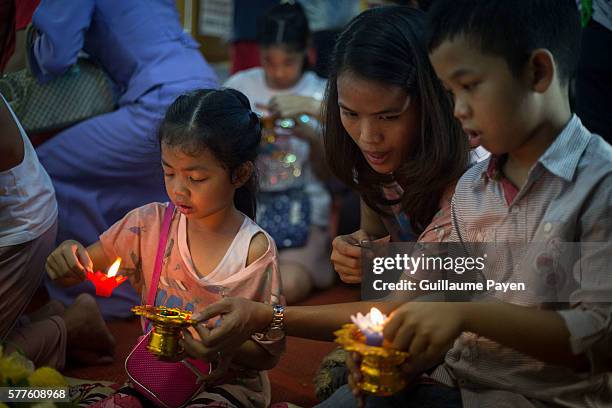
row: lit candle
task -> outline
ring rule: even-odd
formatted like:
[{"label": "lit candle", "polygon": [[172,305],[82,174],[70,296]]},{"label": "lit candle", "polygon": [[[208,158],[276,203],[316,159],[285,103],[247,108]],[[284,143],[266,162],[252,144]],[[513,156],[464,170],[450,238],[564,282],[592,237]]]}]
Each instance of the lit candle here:
[{"label": "lit candle", "polygon": [[365,337],[366,344],[372,346],[382,346],[383,342],[383,325],[387,315],[382,314],[377,308],[373,307],[365,316],[360,313],[356,315],[351,316],[351,320],[359,329]]},{"label": "lit candle", "polygon": [[94,284],[97,296],[110,297],[114,289],[124,282],[128,278],[124,276],[116,276],[118,270],[122,259],[118,257],[108,270],[107,275],[97,270],[95,273],[87,271],[86,278]]}]

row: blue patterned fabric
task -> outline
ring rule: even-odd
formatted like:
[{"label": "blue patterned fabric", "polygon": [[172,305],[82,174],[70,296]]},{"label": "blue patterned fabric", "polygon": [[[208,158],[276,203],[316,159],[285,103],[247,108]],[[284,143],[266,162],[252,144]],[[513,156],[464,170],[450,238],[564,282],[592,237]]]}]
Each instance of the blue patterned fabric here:
[{"label": "blue patterned fabric", "polygon": [[258,194],[257,213],[256,219],[258,224],[273,237],[279,249],[283,248],[298,247],[305,245],[309,234],[311,207],[309,196],[303,188],[294,188],[276,192],[261,192]]}]

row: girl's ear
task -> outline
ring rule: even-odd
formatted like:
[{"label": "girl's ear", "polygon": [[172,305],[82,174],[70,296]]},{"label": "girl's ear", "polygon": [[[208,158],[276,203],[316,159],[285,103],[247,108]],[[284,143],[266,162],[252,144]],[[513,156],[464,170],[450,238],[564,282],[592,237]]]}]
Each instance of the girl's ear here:
[{"label": "girl's ear", "polygon": [[548,49],[537,49],[532,52],[528,62],[528,79],[531,87],[535,92],[542,93],[547,91],[555,76],[556,72],[556,67],[553,56]]},{"label": "girl's ear", "polygon": [[254,162],[248,161],[241,165],[233,172],[231,181],[233,185],[237,188],[242,187],[251,177],[254,171]]}]

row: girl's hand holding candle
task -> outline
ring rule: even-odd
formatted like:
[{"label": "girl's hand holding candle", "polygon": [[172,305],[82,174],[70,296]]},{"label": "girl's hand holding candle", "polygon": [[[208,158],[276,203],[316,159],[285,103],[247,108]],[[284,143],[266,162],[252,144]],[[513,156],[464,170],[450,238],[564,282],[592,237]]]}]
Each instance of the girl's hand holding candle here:
[{"label": "girl's hand holding candle", "polygon": [[359,329],[364,336],[366,345],[380,347],[383,343],[383,331],[384,323],[387,317],[376,308],[374,306],[365,316],[360,313],[351,316],[352,321]]},{"label": "girl's hand holding candle", "polygon": [[92,282],[96,289],[96,296],[110,297],[113,290],[125,281],[128,278],[124,276],[116,276],[118,270],[122,259],[118,257],[108,270],[107,274],[97,271],[94,273],[88,270],[85,277]]}]

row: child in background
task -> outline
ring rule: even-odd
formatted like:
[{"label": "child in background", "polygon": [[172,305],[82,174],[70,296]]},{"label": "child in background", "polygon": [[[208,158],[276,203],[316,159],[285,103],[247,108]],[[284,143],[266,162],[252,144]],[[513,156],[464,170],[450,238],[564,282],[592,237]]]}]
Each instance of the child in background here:
[{"label": "child in background", "polygon": [[[305,297],[313,287],[319,289],[330,286],[334,281],[334,275],[329,261],[330,243],[328,228],[331,197],[320,180],[326,172],[322,152],[318,122],[321,101],[324,95],[325,81],[307,70],[307,51],[309,39],[308,23],[301,6],[297,4],[279,4],[270,10],[258,26],[258,37],[262,66],[234,74],[223,86],[234,88],[246,94],[256,112],[265,117],[292,119],[278,122],[291,123],[292,129],[283,129],[277,126],[271,140],[262,146],[258,167],[261,177],[261,193],[258,197],[261,211],[258,215],[258,220],[264,227],[278,218],[270,204],[280,201],[278,197],[290,191],[300,190],[310,206],[310,216],[305,225],[296,227],[304,230],[294,235],[306,235],[305,243],[295,245],[291,236],[286,242],[271,231],[279,248],[279,263],[283,284],[283,290],[288,303],[294,303]],[[279,162],[290,156],[296,160],[288,164]]]},{"label": "child in background", "polygon": [[[432,374],[438,385],[414,385],[391,399],[402,406],[422,406],[448,399],[447,407],[533,407],[552,406],[575,407],[609,407],[611,402],[610,363],[612,359],[612,279],[610,268],[612,249],[612,149],[600,136],[592,134],[571,111],[568,96],[569,83],[577,63],[581,27],[574,0],[541,1],[487,0],[437,0],[430,11],[430,58],[439,78],[454,97],[455,114],[468,134],[476,136],[493,157],[472,167],[458,182],[453,201],[453,239],[462,242],[494,242],[510,249],[510,244],[524,243],[526,250],[512,259],[504,253],[496,262],[517,265],[512,276],[529,283],[525,291],[492,292],[493,303],[406,303],[394,312],[385,326],[384,337],[393,342],[394,347],[411,352],[407,376],[414,376],[444,361]],[[560,265],[569,272],[545,283],[551,293],[566,279],[571,295],[545,303],[533,296],[542,274],[538,254],[542,245],[559,246],[563,243],[585,243],[579,262]],[[392,400],[368,399],[368,406],[387,406]],[[558,254],[551,261],[562,263],[564,254]],[[487,267],[484,279],[494,279]]]},{"label": "child in background", "polygon": [[[159,131],[166,190],[176,208],[172,219],[160,277],[155,305],[180,308],[195,312],[225,296],[238,296],[276,305],[281,301],[281,287],[276,262],[276,250],[273,240],[254,222],[256,178],[254,164],[261,137],[259,118],[250,109],[248,99],[237,90],[201,90],[181,96],[170,106]],[[49,256],[47,268],[52,279],[68,283],[82,281],[88,269],[104,270],[118,255],[124,260],[123,271],[140,292],[145,303],[151,279],[163,215],[168,203],[151,203],[132,211],[100,236],[100,240],[87,248],[74,241],[66,241]],[[229,406],[264,407],[270,404],[270,386],[264,370],[274,366],[285,343],[281,339],[276,342],[247,341],[233,353],[230,373],[235,374],[234,379],[213,389],[206,389],[192,402],[206,404],[225,403]],[[186,353],[195,359],[200,357],[196,344],[187,331],[184,342]],[[206,327],[197,327],[201,336]]]}]

